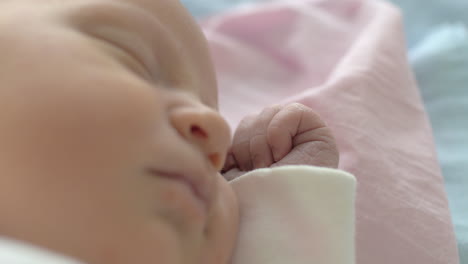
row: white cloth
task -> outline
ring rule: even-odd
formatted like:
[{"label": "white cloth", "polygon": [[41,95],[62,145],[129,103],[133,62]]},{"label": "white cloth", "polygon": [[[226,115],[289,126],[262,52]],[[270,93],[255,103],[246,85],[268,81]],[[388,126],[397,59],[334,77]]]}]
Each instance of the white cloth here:
[{"label": "white cloth", "polygon": [[239,198],[241,222],[237,246],[231,263],[235,264],[355,264],[354,232],[355,228],[354,224],[355,178],[348,173],[338,170],[307,166],[286,166],[269,169],[259,169],[244,175],[231,182],[233,187]]},{"label": "white cloth", "polygon": [[[232,263],[237,264],[307,264],[353,264],[355,255],[354,246],[354,206],[355,184],[354,177],[342,171],[308,166],[287,166],[270,169],[255,170],[230,182],[238,195],[241,209],[241,222],[237,248]],[[0,238],[0,264],[81,264],[79,262],[43,249],[12,240]]]},{"label": "white cloth", "polygon": [[5,238],[0,237],[0,263],[3,264],[84,264],[72,259],[52,252],[35,246],[26,244],[22,242]]}]

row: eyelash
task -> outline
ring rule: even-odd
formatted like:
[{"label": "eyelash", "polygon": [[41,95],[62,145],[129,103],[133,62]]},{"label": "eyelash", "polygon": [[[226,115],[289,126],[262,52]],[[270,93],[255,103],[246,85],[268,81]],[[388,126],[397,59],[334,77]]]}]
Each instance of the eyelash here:
[{"label": "eyelash", "polygon": [[[123,61],[122,64],[129,68],[129,69],[142,78],[146,80],[151,82],[156,81],[150,69],[147,64],[143,62],[139,55],[132,50],[126,47],[117,41],[110,39],[112,38],[103,37],[95,35],[92,35],[92,37],[105,44],[120,51],[128,58],[136,64],[131,66],[129,62]],[[138,67],[134,66],[138,64]],[[121,60],[123,59],[118,59]]]},{"label": "eyelash", "polygon": [[124,47],[118,43],[113,41],[108,41],[113,47],[118,49],[121,51],[131,59],[135,64],[139,66],[138,69],[134,69],[137,68],[133,65],[129,65],[129,63],[123,63],[127,66],[133,71],[140,76],[145,79],[149,81],[153,81],[154,79],[151,71],[146,63],[143,62],[141,58],[132,51],[127,48]]}]

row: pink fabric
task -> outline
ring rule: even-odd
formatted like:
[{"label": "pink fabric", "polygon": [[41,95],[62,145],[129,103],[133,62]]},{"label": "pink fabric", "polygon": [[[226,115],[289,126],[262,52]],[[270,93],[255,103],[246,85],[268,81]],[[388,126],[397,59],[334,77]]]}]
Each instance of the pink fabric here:
[{"label": "pink fabric", "polygon": [[259,111],[265,106],[275,103],[299,102],[314,108],[331,127],[337,139],[341,155],[340,168],[354,174],[358,180],[357,201],[357,232],[356,243],[358,264],[392,263],[405,264],[455,264],[459,263],[455,239],[442,178],[437,161],[430,127],[412,74],[408,66],[400,12],[385,2],[369,0],[330,0],[326,1],[308,0],[290,0],[248,9],[241,9],[203,22],[205,32],[209,40],[219,79],[221,111],[227,116],[233,129],[245,114]]}]

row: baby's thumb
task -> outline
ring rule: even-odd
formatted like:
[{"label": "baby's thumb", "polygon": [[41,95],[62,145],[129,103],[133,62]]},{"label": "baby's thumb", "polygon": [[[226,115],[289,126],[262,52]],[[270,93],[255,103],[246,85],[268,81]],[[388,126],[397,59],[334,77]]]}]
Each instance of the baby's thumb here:
[{"label": "baby's thumb", "polygon": [[339,154],[335,144],[332,138],[323,140],[309,141],[296,146],[282,159],[272,165],[272,166],[297,165],[307,165],[323,167],[334,168],[338,168],[339,160]]}]

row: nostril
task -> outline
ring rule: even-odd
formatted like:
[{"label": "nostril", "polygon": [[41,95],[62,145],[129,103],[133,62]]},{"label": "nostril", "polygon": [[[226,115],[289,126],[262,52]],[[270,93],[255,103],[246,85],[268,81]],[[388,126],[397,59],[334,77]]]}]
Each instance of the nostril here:
[{"label": "nostril", "polygon": [[202,129],[198,126],[196,125],[192,125],[191,128],[191,134],[195,136],[200,138],[204,138],[204,139],[208,137],[207,133]]},{"label": "nostril", "polygon": [[221,159],[220,154],[216,153],[211,153],[213,154],[208,155],[210,161],[213,165],[216,168],[220,168],[221,164],[219,163],[221,163]]}]

